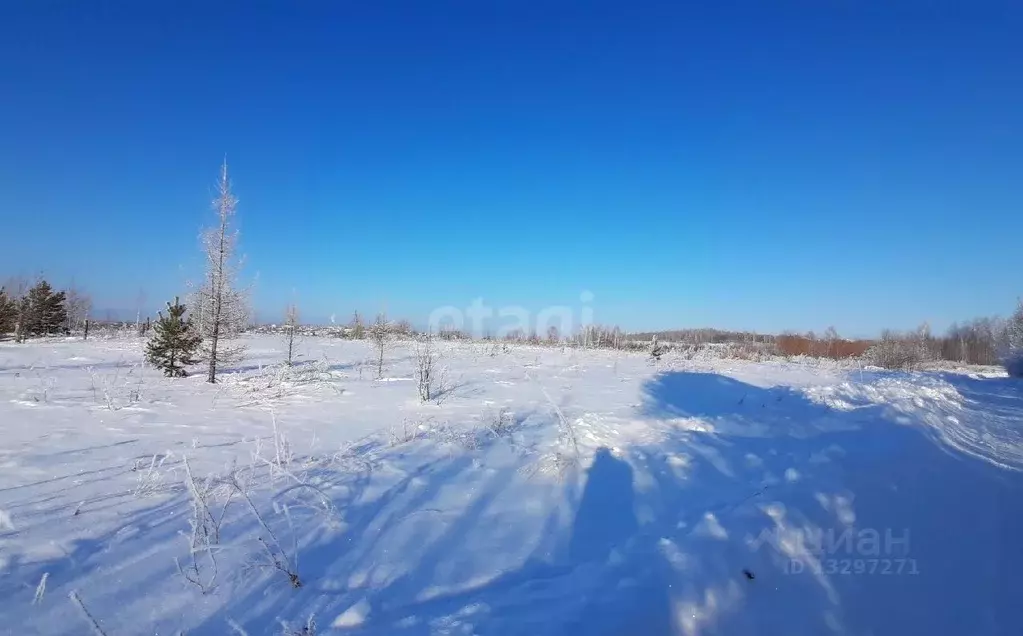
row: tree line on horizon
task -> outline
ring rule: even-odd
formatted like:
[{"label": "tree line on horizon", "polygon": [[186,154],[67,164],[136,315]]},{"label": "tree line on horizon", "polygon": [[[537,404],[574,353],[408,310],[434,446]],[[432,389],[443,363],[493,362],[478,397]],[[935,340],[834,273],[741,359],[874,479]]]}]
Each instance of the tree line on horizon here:
[{"label": "tree line on horizon", "polygon": [[[658,341],[662,347],[732,345],[735,357],[747,357],[751,354],[839,359],[869,357],[885,368],[913,368],[925,362],[938,360],[991,366],[1016,358],[1023,347],[1023,302],[1009,319],[985,317],[951,325],[943,336],[934,336],[926,324],[911,332],[883,331],[878,339],[845,339],[831,326],[821,334],[785,332],[777,335],[707,328],[638,332],[626,332],[615,326],[589,325],[570,338],[552,327],[543,335],[514,331],[503,335],[499,340],[536,345],[569,343],[585,347],[641,350]],[[199,289],[189,293],[189,302],[199,309],[185,313],[188,305],[175,299],[153,324],[150,320],[119,323],[145,337],[154,323],[157,329],[152,338],[172,338],[153,351],[168,351],[166,364],[154,353],[150,360],[170,375],[182,375],[185,358],[207,362],[207,379],[215,377],[217,367],[237,359],[241,352],[237,344],[223,346],[242,332],[253,328],[258,331],[283,329],[293,335],[301,327],[296,306],[288,305],[282,326],[256,327],[250,324],[244,295],[231,281],[217,284],[228,275],[219,255],[221,241],[215,236],[203,240],[212,253],[207,259],[212,271]],[[0,287],[0,338],[12,332],[17,343],[32,337],[79,334],[87,336],[91,299],[75,287],[57,291],[44,277],[31,287],[16,280],[15,285]],[[395,337],[418,335],[408,320],[389,321],[381,314],[369,327],[357,310],[350,322],[343,326],[309,327],[308,332],[364,340],[374,326]],[[472,335],[449,328],[433,335],[446,340],[469,340]],[[222,222],[214,232],[228,234],[228,226]],[[187,341],[179,347],[172,343],[177,336]],[[220,311],[218,319],[216,297],[220,293]],[[495,336],[483,336],[482,340],[496,340]],[[189,348],[204,348],[202,354]],[[216,348],[209,340],[216,337]]]},{"label": "tree line on horizon", "polygon": [[[912,332],[883,331],[878,339],[844,339],[832,326],[819,335],[813,332],[775,335],[707,328],[624,333],[618,326],[587,325],[577,334],[560,334],[553,326],[544,334],[517,331],[503,335],[505,341],[539,344],[575,344],[584,347],[630,349],[685,347],[690,349],[727,344],[736,357],[775,355],[839,359],[864,357],[885,368],[915,368],[924,362],[941,360],[984,365],[1004,364],[1011,374],[1023,376],[1023,301],[1019,302],[1010,318],[980,318],[951,325],[943,336],[934,336],[926,323]],[[202,280],[195,286],[189,285],[184,304],[176,297],[156,319],[147,348],[147,359],[170,376],[185,375],[184,366],[205,362],[207,382],[215,383],[218,369],[241,358],[244,349],[236,337],[253,327],[248,290],[238,284],[237,232],[233,224],[238,202],[232,191],[226,162],[222,164],[212,205],[217,222],[201,233],[201,245],[206,265]],[[12,279],[0,289],[0,338],[13,333],[16,343],[34,337],[81,333],[87,338],[92,301],[74,285],[58,291],[42,276],[30,287],[24,279]],[[331,334],[360,339],[377,334],[416,335],[409,321],[390,322],[381,314],[368,328],[357,311],[350,324],[340,329],[327,328]],[[294,334],[299,327],[297,306],[287,306],[283,328],[290,335],[288,349],[292,351]],[[433,335],[450,340],[471,338],[469,334],[449,329]],[[150,332],[151,321],[142,322],[139,308],[134,326],[140,336]]]},{"label": "tree line on horizon", "polygon": [[31,288],[22,281],[14,281],[14,286],[0,286],[0,337],[8,333],[13,333],[16,341],[21,343],[25,338],[50,335],[69,334],[82,327],[87,320],[91,301],[73,286],[66,290],[56,291],[45,278],[40,278]]}]

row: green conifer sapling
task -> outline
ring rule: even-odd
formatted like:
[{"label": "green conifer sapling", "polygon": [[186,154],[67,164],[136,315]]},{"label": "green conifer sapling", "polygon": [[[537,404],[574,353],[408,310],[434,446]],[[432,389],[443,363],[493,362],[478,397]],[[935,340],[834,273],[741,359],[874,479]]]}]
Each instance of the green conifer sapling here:
[{"label": "green conifer sapling", "polygon": [[176,296],[174,303],[167,302],[167,316],[160,312],[158,320],[153,324],[153,334],[147,345],[146,355],[147,361],[163,371],[167,377],[182,377],[186,375],[185,366],[196,363],[195,353],[201,343],[201,339],[189,318],[184,318],[186,308]]}]

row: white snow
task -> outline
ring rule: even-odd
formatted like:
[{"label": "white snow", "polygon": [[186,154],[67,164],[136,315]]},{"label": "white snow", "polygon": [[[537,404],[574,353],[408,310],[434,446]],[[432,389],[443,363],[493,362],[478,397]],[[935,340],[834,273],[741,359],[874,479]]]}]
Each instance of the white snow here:
[{"label": "white snow", "polygon": [[330,626],[337,628],[349,628],[358,626],[364,623],[370,611],[370,604],[364,599],[358,602],[336,618]]},{"label": "white snow", "polygon": [[[412,347],[397,341],[388,351],[380,380],[370,343],[305,337],[294,369],[280,367],[283,343],[269,336],[252,336],[244,361],[210,386],[201,375],[169,380],[142,364],[138,340],[53,340],[0,347],[0,627],[16,634],[89,634],[91,616],[106,634],[300,634],[312,616],[318,634],[1021,634],[1018,578],[1023,564],[1023,383],[999,375],[955,372],[895,373],[822,364],[667,358],[655,364],[642,354],[511,345],[506,352],[475,343],[437,343],[448,386],[436,404],[418,400]],[[203,495],[221,530],[211,549],[191,550],[194,489]],[[205,592],[185,579],[196,555]],[[185,458],[196,484],[186,488]]]}]

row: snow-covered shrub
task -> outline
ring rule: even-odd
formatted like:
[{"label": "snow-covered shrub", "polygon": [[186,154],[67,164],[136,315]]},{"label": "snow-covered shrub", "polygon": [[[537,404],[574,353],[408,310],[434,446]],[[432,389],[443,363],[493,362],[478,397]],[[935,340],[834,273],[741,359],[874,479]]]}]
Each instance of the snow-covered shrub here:
[{"label": "snow-covered shrub", "polygon": [[254,374],[243,377],[235,382],[235,385],[252,395],[255,400],[262,402],[283,398],[304,389],[328,389],[340,395],[345,390],[336,383],[337,377],[333,371],[329,360],[324,357],[315,361],[289,366],[286,361],[260,367]]},{"label": "snow-covered shrub", "polygon": [[390,445],[393,446],[412,441],[420,437],[422,423],[408,418],[404,418],[400,426],[396,425],[391,428],[389,436]]},{"label": "snow-covered shrub", "polygon": [[1005,357],[1004,365],[1006,372],[1012,377],[1023,378],[1023,349],[1017,349]]},{"label": "snow-covered shrub", "polygon": [[478,423],[474,423],[471,428],[461,429],[451,429],[450,441],[459,445],[468,451],[474,451],[479,449],[484,446],[486,440],[490,437],[490,433],[482,428]]},{"label": "snow-covered shrub", "polygon": [[434,398],[439,390],[438,381],[437,356],[432,341],[428,335],[416,341],[413,346],[413,351],[415,362],[415,376],[419,395],[421,402],[427,402]]},{"label": "snow-covered shrub", "polygon": [[769,358],[777,353],[773,343],[766,343],[751,341],[743,341],[745,342],[727,343],[722,349],[722,357],[732,359],[738,359],[750,361],[761,362]]},{"label": "snow-covered shrub", "polygon": [[136,459],[131,468],[132,472],[137,473],[137,483],[136,487],[133,491],[134,496],[139,497],[144,497],[153,494],[160,488],[162,481],[162,475],[160,471],[169,455],[165,454],[160,455],[154,454],[148,462],[142,459]]},{"label": "snow-covered shrub", "polygon": [[515,425],[515,419],[510,411],[506,408],[502,408],[497,411],[485,410],[482,416],[482,422],[486,429],[496,437],[504,437],[510,435]]},{"label": "snow-covered shrub", "polygon": [[129,405],[138,403],[142,400],[145,383],[145,367],[140,364],[132,364],[127,366],[128,372],[122,376],[121,369],[125,367],[119,365],[113,374],[98,374],[92,366],[86,368],[90,376],[91,382],[91,391],[95,402],[106,406],[110,411],[117,411]]},{"label": "snow-covered shrub", "polygon": [[901,334],[887,330],[882,333],[881,339],[864,353],[864,359],[869,364],[886,369],[909,371],[917,369],[930,358],[924,339],[915,334]]},{"label": "snow-covered shrub", "polygon": [[1006,323],[1002,346],[1003,352],[1002,358],[1005,369],[1010,376],[1023,378],[1023,300],[1020,300],[1015,312]]},{"label": "snow-covered shrub", "polygon": [[315,617],[311,614],[303,626],[294,627],[286,623],[281,624],[283,630],[281,636],[316,636],[317,632],[316,627]]}]

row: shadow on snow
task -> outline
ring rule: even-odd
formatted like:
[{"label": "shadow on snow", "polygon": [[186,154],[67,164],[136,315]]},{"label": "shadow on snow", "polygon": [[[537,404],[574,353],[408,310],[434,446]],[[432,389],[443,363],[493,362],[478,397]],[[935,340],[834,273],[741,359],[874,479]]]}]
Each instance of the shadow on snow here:
[{"label": "shadow on snow", "polygon": [[[1016,542],[1022,531],[1020,475],[945,449],[923,427],[892,424],[882,405],[865,403],[839,410],[811,400],[795,389],[758,387],[716,374],[671,372],[647,382],[640,415],[664,422],[662,439],[616,452],[599,447],[585,473],[548,481],[552,494],[544,515],[514,517],[501,513],[496,501],[508,496],[518,473],[513,466],[483,472],[464,456],[426,464],[374,499],[348,506],[346,538],[308,548],[303,560],[309,586],[294,592],[277,582],[277,592],[258,591],[236,607],[260,607],[244,624],[251,634],[273,633],[278,616],[299,624],[312,612],[328,634],[332,625],[347,625],[344,633],[625,634],[1023,633],[1011,582],[1023,565]],[[966,398],[1012,410],[1020,399],[1004,381],[951,378]],[[469,502],[456,513],[430,507],[447,484],[468,479],[473,485]],[[398,526],[407,526],[398,575],[373,567],[382,541],[394,542]],[[522,554],[517,564],[476,580],[470,578],[487,561],[507,552]],[[208,633],[222,631],[224,617],[213,617]],[[685,424],[697,421],[710,425],[699,431]]]},{"label": "shadow on snow", "polygon": [[[894,424],[882,405],[864,403],[837,410],[788,387],[761,388],[713,373],[667,372],[648,380],[637,414],[664,432],[657,441],[617,450],[597,447],[584,472],[549,476],[526,473],[523,463],[499,454],[497,463],[481,466],[473,453],[422,458],[415,470],[371,491],[370,469],[344,474],[344,495],[333,501],[344,517],[344,533],[316,529],[301,538],[301,590],[274,576],[243,583],[244,597],[236,598],[188,634],[225,634],[228,619],[237,620],[251,635],[280,633],[279,619],[300,625],[314,613],[321,633],[394,634],[908,634],[1023,634],[1014,581],[1023,565],[1018,539],[1023,533],[1023,487],[1019,474],[944,448],[923,427]],[[1018,421],[1023,408],[1017,387],[1001,380],[946,377],[964,397]],[[397,450],[413,461],[422,447],[414,442]],[[461,493],[460,506],[441,505],[452,500],[452,487]],[[926,402],[915,416],[927,416]]]}]

